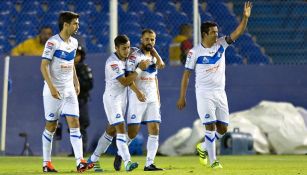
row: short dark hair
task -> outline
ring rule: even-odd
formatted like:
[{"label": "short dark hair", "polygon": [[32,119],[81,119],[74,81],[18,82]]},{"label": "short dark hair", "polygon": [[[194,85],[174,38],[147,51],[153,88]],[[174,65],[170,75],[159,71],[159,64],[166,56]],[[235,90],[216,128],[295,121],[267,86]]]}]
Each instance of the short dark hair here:
[{"label": "short dark hair", "polygon": [[62,31],[64,23],[64,22],[69,23],[71,23],[72,20],[78,18],[79,18],[79,14],[69,11],[63,11],[65,12],[61,12],[59,16],[58,21],[59,30]]},{"label": "short dark hair", "polygon": [[39,33],[40,33],[45,29],[51,29],[51,32],[53,30],[51,26],[45,25],[43,27],[42,25],[39,29]]},{"label": "short dark hair", "polygon": [[192,26],[190,24],[186,23],[185,24],[181,24],[180,27],[180,34],[182,34],[186,32],[187,30],[191,30],[192,28]]},{"label": "short dark hair", "polygon": [[148,29],[144,29],[142,32],[142,36],[146,33],[148,33],[155,34],[154,30],[147,28]]},{"label": "short dark hair", "polygon": [[208,34],[209,30],[209,28],[214,27],[218,27],[217,23],[210,21],[208,21],[201,24],[201,35],[203,39],[203,33],[204,33]]},{"label": "short dark hair", "polygon": [[119,35],[114,39],[114,43],[116,47],[120,47],[118,46],[125,44],[129,41],[129,39],[127,35]]}]

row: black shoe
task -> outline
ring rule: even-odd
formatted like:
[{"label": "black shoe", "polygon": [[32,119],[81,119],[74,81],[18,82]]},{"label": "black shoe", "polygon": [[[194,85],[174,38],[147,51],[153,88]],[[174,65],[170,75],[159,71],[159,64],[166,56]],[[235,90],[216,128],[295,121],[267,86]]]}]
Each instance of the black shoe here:
[{"label": "black shoe", "polygon": [[115,170],[118,171],[120,171],[122,162],[122,160],[121,156],[117,155],[116,154],[113,165]]},{"label": "black shoe", "polygon": [[159,168],[157,168],[154,164],[150,164],[152,165],[146,166],[144,167],[144,171],[162,171],[165,169]]}]

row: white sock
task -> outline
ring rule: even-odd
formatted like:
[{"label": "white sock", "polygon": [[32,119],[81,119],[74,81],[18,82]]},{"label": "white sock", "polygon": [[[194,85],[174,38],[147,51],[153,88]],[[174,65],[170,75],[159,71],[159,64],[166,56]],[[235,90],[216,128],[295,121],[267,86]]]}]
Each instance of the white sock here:
[{"label": "white sock", "polygon": [[205,133],[205,145],[207,146],[205,146],[208,153],[209,158],[210,162],[211,165],[216,159],[216,154],[215,137],[215,131],[210,131],[206,130]]},{"label": "white sock", "polygon": [[222,138],[225,134],[221,134],[216,131],[215,134],[216,139],[218,140]]},{"label": "white sock", "polygon": [[124,134],[117,134],[116,139],[116,143],[118,150],[119,155],[121,156],[125,164],[125,167],[130,160],[131,162],[131,157],[129,151],[127,143],[126,135]]},{"label": "white sock", "polygon": [[135,138],[132,139],[127,135],[126,134],[127,142],[128,147],[134,139]]},{"label": "white sock", "polygon": [[[134,139],[131,139],[127,134],[126,137],[128,148],[129,150],[129,146]],[[120,155],[119,151],[117,151],[117,155]]]},{"label": "white sock", "polygon": [[80,132],[80,128],[70,128],[70,141],[73,148],[74,153],[76,161],[76,164],[79,165],[79,164],[83,158],[83,150],[82,137]]},{"label": "white sock", "polygon": [[49,131],[45,129],[43,132],[42,136],[43,158],[43,166],[45,166],[49,160],[50,161],[51,161],[51,157],[52,147],[53,137],[54,133],[52,133]]},{"label": "white sock", "polygon": [[159,136],[157,135],[150,135],[148,136],[147,145],[147,153],[146,162],[146,166],[148,166],[152,164],[154,164],[154,160],[158,149],[159,143]]},{"label": "white sock", "polygon": [[97,145],[95,150],[91,156],[90,159],[92,162],[96,162],[98,161],[101,154],[106,152],[106,151],[111,143],[112,143],[113,137],[109,135],[105,132],[104,133],[100,138]]},{"label": "white sock", "polygon": [[[203,151],[207,150],[206,149],[206,145],[205,141],[201,143],[202,152]],[[204,140],[205,140],[205,139],[204,138]]]}]

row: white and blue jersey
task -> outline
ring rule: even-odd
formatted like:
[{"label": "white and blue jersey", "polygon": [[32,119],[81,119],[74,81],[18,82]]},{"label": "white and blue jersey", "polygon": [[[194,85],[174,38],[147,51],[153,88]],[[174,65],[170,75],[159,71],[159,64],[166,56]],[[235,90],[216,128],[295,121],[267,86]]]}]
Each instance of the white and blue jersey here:
[{"label": "white and blue jersey", "polygon": [[121,84],[117,79],[118,78],[124,76],[125,76],[125,61],[120,60],[114,52],[107,60],[106,62],[105,69],[105,83],[106,81],[105,91],[112,94],[116,94],[119,95],[125,93],[126,87]]},{"label": "white and blue jersey", "polygon": [[216,43],[210,48],[206,48],[201,44],[194,47],[190,50],[187,56],[185,67],[186,69],[193,70],[195,69],[196,79],[196,83],[195,87],[200,89],[213,90],[225,90],[225,52],[227,47],[229,46],[226,41],[224,37],[218,39]]},{"label": "white and blue jersey", "polygon": [[137,50],[129,56],[129,57],[126,64],[127,72],[133,72],[141,61],[150,60],[150,64],[148,68],[147,69],[142,71],[138,76],[135,81],[136,85],[145,95],[147,100],[145,101],[150,102],[158,101],[157,87],[156,80],[157,73],[156,64],[157,60],[155,57],[151,56],[149,57],[143,54],[142,50]]},{"label": "white and blue jersey", "polygon": [[225,91],[225,53],[226,49],[229,45],[226,41],[224,37],[218,39],[216,43],[212,47],[206,48],[201,44],[194,47],[188,52],[185,68],[189,70],[195,70],[195,76],[196,74],[195,82],[197,106],[198,114],[203,124],[205,125],[217,122],[228,125],[229,121],[229,114],[227,98]]},{"label": "white and blue jersey", "polygon": [[73,75],[74,59],[76,55],[76,51],[78,46],[78,40],[72,37],[68,38],[68,42],[64,42],[62,38],[61,38],[59,34],[53,36],[46,42],[43,54],[42,56],[43,58],[51,61],[49,68],[51,79],[51,80],[55,86],[59,91],[64,91],[65,89],[69,89],[74,88],[73,79]]},{"label": "white and blue jersey", "polygon": [[137,50],[129,57],[126,63],[127,65],[126,67],[128,72],[136,71],[135,70],[141,61],[150,60],[150,64],[148,68],[140,73],[136,79],[135,83],[139,90],[143,92],[146,98],[146,102],[140,102],[137,97],[135,93],[131,90],[129,92],[129,104],[127,117],[127,121],[128,125],[135,124],[154,122],[160,123],[161,121],[160,107],[160,103],[158,95],[158,89],[156,80],[157,76],[157,72],[156,65],[157,59],[152,56],[146,56],[141,50]]},{"label": "white and blue jersey", "polygon": [[103,95],[103,98],[104,108],[110,125],[116,125],[121,123],[124,122],[124,117],[127,105],[127,87],[123,86],[118,80],[119,77],[125,76],[125,61],[120,60],[117,55],[114,52],[107,60],[105,66],[105,83],[106,81],[105,91]]},{"label": "white and blue jersey", "polygon": [[52,83],[57,89],[60,94],[60,99],[56,99],[52,96],[49,88],[46,82],[45,83],[43,94],[45,117],[46,121],[54,121],[58,120],[60,116],[79,117],[79,108],[77,96],[74,86],[73,80],[74,72],[74,59],[76,54],[76,50],[78,45],[78,41],[74,38],[70,37],[67,42],[64,42],[61,37],[57,34],[52,37],[46,42],[44,50],[42,57],[50,61],[49,68]]}]

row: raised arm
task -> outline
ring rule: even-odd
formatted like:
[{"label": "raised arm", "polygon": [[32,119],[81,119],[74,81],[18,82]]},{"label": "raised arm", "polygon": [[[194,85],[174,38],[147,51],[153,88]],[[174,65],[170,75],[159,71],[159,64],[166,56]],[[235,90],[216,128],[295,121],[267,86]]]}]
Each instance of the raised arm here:
[{"label": "raised arm", "polygon": [[165,63],[164,62],[160,56],[155,48],[153,48],[151,52],[152,55],[157,58],[157,68],[159,69],[163,69],[165,67]]},{"label": "raised arm", "polygon": [[245,1],[244,7],[243,16],[241,21],[237,28],[232,32],[230,36],[233,41],[235,41],[238,37],[239,39],[239,36],[243,34],[246,28],[248,22],[248,18],[250,17],[252,7],[252,3],[248,1],[246,3]]}]

